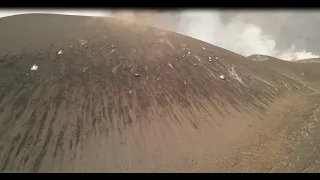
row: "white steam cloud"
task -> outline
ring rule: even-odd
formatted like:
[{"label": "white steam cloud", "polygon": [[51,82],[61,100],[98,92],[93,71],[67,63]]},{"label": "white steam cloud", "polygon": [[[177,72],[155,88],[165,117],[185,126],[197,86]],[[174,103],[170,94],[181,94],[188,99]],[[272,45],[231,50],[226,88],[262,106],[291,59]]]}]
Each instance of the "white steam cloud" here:
[{"label": "white steam cloud", "polygon": [[[131,11],[130,13],[116,12],[117,15],[126,14],[124,18],[149,24],[172,31],[181,33],[189,36],[209,43],[229,50],[245,56],[248,56],[254,54],[260,54],[272,56],[287,60],[293,60],[313,58],[319,57],[319,55],[304,51],[295,51],[294,44],[286,50],[277,50],[276,45],[276,40],[269,34],[263,32],[262,28],[255,24],[246,22],[243,18],[243,16],[235,17],[228,22],[222,22],[222,16],[223,12],[209,10],[207,11],[195,11],[185,10],[187,11],[169,12],[139,12],[139,14]],[[252,13],[251,16],[255,16]],[[148,20],[145,19],[147,16]],[[272,25],[271,21],[270,25]]]},{"label": "white steam cloud", "polygon": [[212,44],[229,50],[246,56],[253,54],[258,54],[273,55],[275,48],[275,41],[269,36],[263,33],[260,28],[252,24],[246,24],[240,21],[233,21],[226,24],[222,23],[218,12],[180,12],[180,18],[177,29],[171,29],[181,33],[204,41]]},{"label": "white steam cloud", "polygon": [[277,58],[285,60],[299,60],[304,59],[319,58],[320,56],[317,54],[315,54],[310,52],[304,51],[306,50],[300,51],[295,51],[295,47],[292,45],[288,50],[284,51],[277,56]]}]

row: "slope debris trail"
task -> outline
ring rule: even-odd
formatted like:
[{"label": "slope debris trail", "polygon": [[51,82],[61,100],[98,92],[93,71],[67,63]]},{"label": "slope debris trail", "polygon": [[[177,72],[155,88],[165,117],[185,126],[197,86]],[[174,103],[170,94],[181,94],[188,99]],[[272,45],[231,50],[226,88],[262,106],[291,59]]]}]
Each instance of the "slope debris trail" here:
[{"label": "slope debris trail", "polygon": [[[30,14],[7,17],[0,19],[0,162],[1,172],[95,172],[212,171],[219,158],[241,142],[238,138],[247,133],[256,131],[267,124],[277,121],[272,118],[275,112],[294,102],[284,102],[289,96],[299,101],[310,89],[283,75],[253,62],[242,56],[195,39],[172,32],[110,18],[101,18],[40,14]],[[39,67],[34,72],[29,69],[35,64]],[[222,74],[224,79],[219,79]]]}]

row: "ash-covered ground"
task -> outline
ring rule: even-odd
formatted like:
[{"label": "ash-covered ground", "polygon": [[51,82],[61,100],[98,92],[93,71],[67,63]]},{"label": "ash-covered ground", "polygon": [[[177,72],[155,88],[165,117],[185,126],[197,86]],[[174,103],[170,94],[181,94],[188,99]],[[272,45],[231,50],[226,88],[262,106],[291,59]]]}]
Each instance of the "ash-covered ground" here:
[{"label": "ash-covered ground", "polygon": [[318,118],[317,91],[312,87],[274,69],[277,65],[266,66],[234,53],[198,40],[172,32],[110,18],[99,18],[59,15],[37,14],[30,14],[0,18],[0,172],[213,172],[231,171],[250,172],[285,171],[311,171],[317,168],[317,152],[305,157],[307,163],[296,163],[296,168],[286,168],[283,164],[295,164],[291,161],[284,163],[283,158],[291,159],[303,155],[305,148],[298,152],[300,142],[303,138],[311,137],[309,148],[317,148],[317,127]]}]

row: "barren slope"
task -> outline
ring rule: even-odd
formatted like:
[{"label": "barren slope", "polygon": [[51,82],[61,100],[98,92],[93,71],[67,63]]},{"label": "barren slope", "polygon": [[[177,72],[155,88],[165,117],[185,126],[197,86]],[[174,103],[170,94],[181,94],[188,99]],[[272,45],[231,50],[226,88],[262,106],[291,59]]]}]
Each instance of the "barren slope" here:
[{"label": "barren slope", "polygon": [[[30,172],[75,171],[79,172],[160,171],[211,171],[215,169],[214,165],[223,154],[250,140],[241,137],[246,134],[253,133],[266,125],[277,121],[277,112],[286,111],[285,107],[299,101],[312,91],[291,79],[239,55],[192,38],[150,27],[127,23],[113,19],[55,15],[20,15],[0,19],[0,159],[0,167],[2,172]],[[30,70],[34,63],[39,67],[35,72]],[[225,80],[218,79],[220,75],[225,75]]]},{"label": "barren slope", "polygon": [[320,58],[312,58],[308,59],[304,59],[295,61],[295,62],[300,63],[319,63],[320,62]]},{"label": "barren slope", "polygon": [[[319,92],[320,88],[320,73],[319,68],[320,70],[320,65],[317,61],[317,58],[311,59],[292,61],[286,61],[275,58],[268,56],[267,60],[258,62],[265,66],[282,74],[297,81]],[[253,55],[248,57],[249,58],[255,60],[257,55]],[[267,56],[259,55],[265,57]]]}]

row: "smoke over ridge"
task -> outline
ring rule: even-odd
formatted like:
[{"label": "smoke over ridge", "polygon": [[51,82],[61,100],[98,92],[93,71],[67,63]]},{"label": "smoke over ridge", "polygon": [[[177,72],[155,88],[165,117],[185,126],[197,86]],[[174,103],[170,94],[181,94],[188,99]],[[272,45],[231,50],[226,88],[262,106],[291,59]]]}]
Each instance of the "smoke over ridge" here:
[{"label": "smoke over ridge", "polygon": [[240,54],[246,56],[254,54],[260,54],[272,56],[287,60],[295,60],[319,57],[318,53],[309,52],[305,49],[296,49],[294,41],[290,43],[289,47],[283,48],[278,48],[276,38],[272,36],[279,37],[279,32],[285,34],[284,30],[280,27],[295,13],[285,12],[237,12],[239,13],[222,11],[206,10],[200,10],[196,11],[192,10],[184,10],[172,12],[167,11],[163,12],[147,11],[121,11],[111,12],[110,16],[116,16],[139,23],[144,23],[187,35],[204,41]]}]

